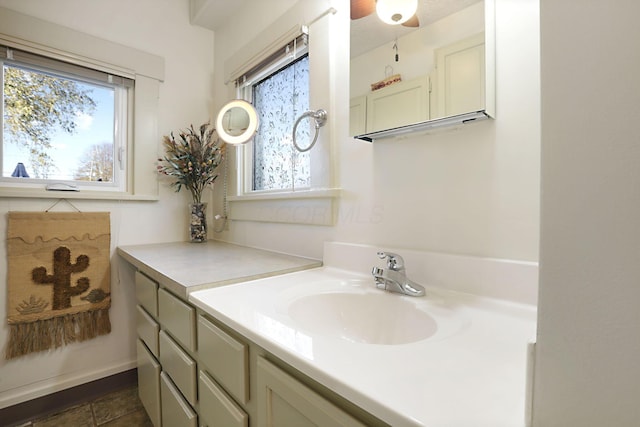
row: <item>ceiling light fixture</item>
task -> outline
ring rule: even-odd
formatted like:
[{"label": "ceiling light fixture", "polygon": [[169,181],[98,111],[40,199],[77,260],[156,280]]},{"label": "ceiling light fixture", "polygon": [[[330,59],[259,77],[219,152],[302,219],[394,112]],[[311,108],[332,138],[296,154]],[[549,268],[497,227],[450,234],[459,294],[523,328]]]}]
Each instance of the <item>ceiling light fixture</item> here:
[{"label": "ceiling light fixture", "polygon": [[410,19],[416,13],[418,5],[418,0],[376,0],[376,11],[379,18],[384,22],[391,25],[398,25],[403,23]]}]

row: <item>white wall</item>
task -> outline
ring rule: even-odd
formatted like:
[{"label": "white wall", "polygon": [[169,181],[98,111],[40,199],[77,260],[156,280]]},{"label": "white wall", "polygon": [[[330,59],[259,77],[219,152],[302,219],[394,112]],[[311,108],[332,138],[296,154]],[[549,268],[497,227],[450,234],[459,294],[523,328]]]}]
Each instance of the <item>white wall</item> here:
[{"label": "white wall", "polygon": [[624,0],[613,4],[601,1],[541,0],[542,104],[542,207],[537,359],[534,400],[534,425],[542,427],[567,426],[640,426],[640,308],[640,126],[640,55],[638,50],[640,1]]},{"label": "white wall", "polygon": [[[340,201],[337,226],[331,227],[291,225],[235,221],[221,238],[235,242],[318,258],[322,256],[322,245],[325,240],[333,240],[462,254],[533,261],[538,259],[539,161],[539,44],[537,0],[510,1],[497,0],[497,69],[498,77],[497,100],[497,120],[473,124],[464,129],[427,136],[412,136],[402,140],[383,141],[370,144],[348,138],[348,119],[349,77],[345,66],[339,70],[334,89],[338,108],[329,112],[329,120],[336,121],[337,177],[344,194]],[[222,106],[224,93],[231,97],[220,76],[225,59],[255,36],[294,1],[278,1],[279,8],[261,1],[248,1],[246,13],[229,21],[227,25],[216,32],[216,103]],[[348,1],[334,1],[339,11],[335,17],[348,25]],[[347,49],[344,43],[337,43],[335,49]]]},{"label": "white wall", "polygon": [[[0,7],[5,7],[109,40],[130,46],[164,57],[166,61],[166,79],[160,88],[159,114],[160,136],[192,124],[198,125],[208,120],[211,114],[214,32],[189,25],[187,1],[163,0],[112,0],[108,2],[87,2],[83,0],[57,0],[53,2],[45,0],[0,0]],[[135,367],[135,298],[132,283],[132,270],[120,262],[114,251],[112,259],[112,307],[110,311],[113,333],[84,343],[74,344],[55,351],[26,356],[12,361],[0,360],[0,408],[41,395]],[[187,240],[187,193],[176,194],[164,184],[160,190],[160,202],[119,202],[71,201],[80,211],[107,211],[111,213],[111,246]],[[5,213],[11,211],[43,211],[52,206],[55,200],[43,199],[38,200],[1,198],[0,203],[0,240],[6,240],[6,226]],[[6,245],[0,246],[0,288],[5,296],[6,285]],[[0,324],[0,346],[4,347],[8,332],[4,320]],[[4,319],[6,315],[5,297],[0,298],[0,318]],[[60,203],[54,210],[74,210],[68,204]],[[154,168],[155,158],[149,158],[147,167]],[[156,143],[161,154],[160,141]]]}]

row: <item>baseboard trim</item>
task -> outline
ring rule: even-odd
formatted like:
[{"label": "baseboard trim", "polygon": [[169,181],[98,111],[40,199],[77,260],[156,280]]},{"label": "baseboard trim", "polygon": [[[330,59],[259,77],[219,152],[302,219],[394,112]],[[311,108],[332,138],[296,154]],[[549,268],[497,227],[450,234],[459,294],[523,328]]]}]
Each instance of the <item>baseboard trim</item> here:
[{"label": "baseboard trim", "polygon": [[87,402],[106,394],[132,386],[137,385],[137,370],[135,368],[60,391],[1,409],[0,410],[0,418],[3,426],[18,426],[34,419],[63,410],[72,406]]}]

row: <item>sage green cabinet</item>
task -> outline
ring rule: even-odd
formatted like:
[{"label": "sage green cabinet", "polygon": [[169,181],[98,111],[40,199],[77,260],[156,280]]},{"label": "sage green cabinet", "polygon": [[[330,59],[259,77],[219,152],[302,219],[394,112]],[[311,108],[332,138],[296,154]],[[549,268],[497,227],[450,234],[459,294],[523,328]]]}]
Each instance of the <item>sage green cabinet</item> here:
[{"label": "sage green cabinet", "polygon": [[259,358],[257,366],[258,396],[258,427],[286,426],[307,427],[362,427],[366,426],[332,403],[264,358]]},{"label": "sage green cabinet", "polygon": [[197,426],[197,407],[198,401],[197,378],[197,363],[194,351],[196,347],[195,338],[195,308],[169,292],[156,282],[138,270],[135,275],[136,297],[138,304],[136,311],[138,382],[139,397],[154,426],[159,427],[178,427]]},{"label": "sage green cabinet", "polygon": [[158,314],[158,284],[154,281],[138,271],[135,274],[135,280],[136,296],[138,304],[144,308],[152,317],[157,318]]},{"label": "sage green cabinet", "polygon": [[142,340],[137,339],[137,365],[138,387],[139,398],[147,413],[153,425],[157,427],[161,426],[160,380],[161,366],[145,345]]},{"label": "sage green cabinet", "polygon": [[243,404],[247,403],[249,399],[248,345],[236,339],[225,332],[201,315],[198,315],[198,332],[199,358],[203,367],[238,401]]},{"label": "sage green cabinet", "polygon": [[195,321],[196,309],[176,296],[175,296],[165,289],[161,288],[158,291],[158,313],[160,322],[173,338],[177,341],[186,349],[192,352],[196,350],[196,330]]},{"label": "sage green cabinet", "polygon": [[204,371],[200,371],[198,384],[200,403],[200,420],[202,425],[213,427],[217,426],[234,427],[249,427],[249,416],[239,405],[234,402],[216,382],[213,378]]},{"label": "sage green cabinet", "polygon": [[197,427],[197,414],[189,404],[183,399],[182,395],[164,370],[160,375],[161,379],[161,401],[162,425],[166,427]]},{"label": "sage green cabinet", "polygon": [[177,387],[185,398],[191,405],[195,405],[197,401],[196,362],[175,342],[164,331],[160,331],[160,361],[163,371],[167,372]]},{"label": "sage green cabinet", "polygon": [[301,374],[295,377],[290,374],[296,370],[279,362],[266,351],[211,315],[198,310],[190,304],[141,272],[136,272],[137,318],[137,352],[139,395],[143,405],[155,427],[277,427],[332,426],[353,427],[386,425],[324,387],[320,386]]}]

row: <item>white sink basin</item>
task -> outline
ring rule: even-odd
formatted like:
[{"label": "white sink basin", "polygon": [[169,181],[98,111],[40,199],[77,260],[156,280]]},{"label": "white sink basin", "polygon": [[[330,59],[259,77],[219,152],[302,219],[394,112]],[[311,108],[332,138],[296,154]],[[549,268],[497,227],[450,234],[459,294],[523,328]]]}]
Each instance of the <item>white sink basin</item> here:
[{"label": "white sink basin", "polygon": [[372,279],[345,279],[337,278],[333,280],[320,280],[302,285],[289,287],[277,297],[277,310],[290,318],[294,328],[317,335],[362,344],[393,345],[408,344],[427,340],[432,341],[449,337],[468,325],[467,319],[433,292],[423,297],[411,297],[376,289]]},{"label": "white sink basin", "polygon": [[371,344],[393,345],[410,343],[426,339],[434,335],[438,330],[438,324],[432,316],[417,308],[415,304],[400,296],[389,295],[380,290],[380,293],[355,293],[335,292],[315,294],[298,298],[289,305],[288,314],[301,327],[315,333],[339,337],[348,341]]}]

